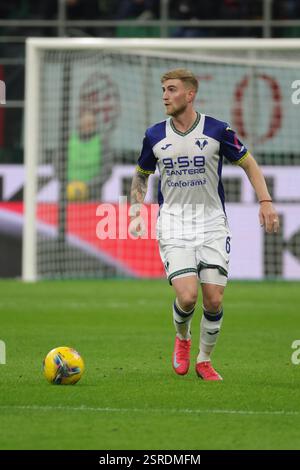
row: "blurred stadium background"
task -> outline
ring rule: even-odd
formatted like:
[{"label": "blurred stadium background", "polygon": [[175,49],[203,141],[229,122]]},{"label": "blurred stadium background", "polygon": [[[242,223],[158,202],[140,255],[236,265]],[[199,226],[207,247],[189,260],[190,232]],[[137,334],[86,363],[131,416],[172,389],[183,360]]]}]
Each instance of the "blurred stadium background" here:
[{"label": "blurred stadium background", "polygon": [[[232,279],[300,279],[300,234],[297,219],[300,201],[298,174],[300,161],[297,128],[297,106],[291,103],[291,83],[300,76],[296,64],[300,52],[268,52],[260,55],[258,64],[221,62],[224,56],[243,59],[245,52],[215,52],[215,61],[189,57],[175,61],[174,56],[146,57],[104,54],[49,51],[43,57],[41,66],[39,151],[38,162],[36,273],[38,278],[131,276],[138,277],[163,277],[163,270],[154,244],[148,245],[143,242],[98,240],[94,231],[100,219],[94,213],[99,202],[117,203],[120,195],[128,196],[131,178],[145,128],[164,116],[160,101],[159,74],[167,68],[183,65],[192,68],[198,74],[201,84],[197,105],[200,110],[230,122],[263,167],[272,196],[280,211],[282,230],[279,236],[263,236],[257,226],[255,198],[241,172],[225,166],[224,181],[227,204],[235,240],[231,269]],[[6,85],[6,104],[0,106],[0,277],[21,277],[22,268],[23,191],[25,182],[24,163],[24,106],[25,41],[28,36],[60,37],[149,38],[199,39],[220,38],[298,38],[300,29],[300,4],[294,0],[213,0],[209,2],[182,0],[70,0],[31,2],[27,0],[1,1],[0,78]],[[151,179],[147,203],[156,202],[157,176]],[[244,244],[256,246],[255,253],[244,250]],[[282,66],[283,58],[292,65]],[[78,167],[78,158],[86,162]],[[262,64],[264,59],[273,63]]]}]

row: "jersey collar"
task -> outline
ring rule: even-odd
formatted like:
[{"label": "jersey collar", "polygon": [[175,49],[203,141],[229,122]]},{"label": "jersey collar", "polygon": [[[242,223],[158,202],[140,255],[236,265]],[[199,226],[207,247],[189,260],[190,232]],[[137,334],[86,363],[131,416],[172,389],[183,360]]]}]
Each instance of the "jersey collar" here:
[{"label": "jersey collar", "polygon": [[197,114],[197,116],[193,124],[186,132],[182,132],[177,129],[176,128],[171,117],[170,121],[170,124],[173,131],[177,134],[181,136],[185,136],[192,132],[197,126],[199,123],[201,117],[200,113],[196,112]]}]

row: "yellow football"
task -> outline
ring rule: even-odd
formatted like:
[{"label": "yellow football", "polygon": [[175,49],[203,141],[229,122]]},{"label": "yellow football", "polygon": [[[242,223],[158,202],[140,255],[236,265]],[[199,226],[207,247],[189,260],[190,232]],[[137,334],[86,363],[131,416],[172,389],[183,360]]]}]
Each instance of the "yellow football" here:
[{"label": "yellow football", "polygon": [[73,181],[69,183],[68,182],[67,191],[67,197],[68,201],[84,201],[88,199],[88,187],[86,183],[82,181]]},{"label": "yellow football", "polygon": [[74,348],[63,346],[52,349],[46,356],[43,362],[43,369],[44,375],[49,382],[53,384],[64,385],[74,384],[79,381],[84,371],[84,361],[78,352]]}]

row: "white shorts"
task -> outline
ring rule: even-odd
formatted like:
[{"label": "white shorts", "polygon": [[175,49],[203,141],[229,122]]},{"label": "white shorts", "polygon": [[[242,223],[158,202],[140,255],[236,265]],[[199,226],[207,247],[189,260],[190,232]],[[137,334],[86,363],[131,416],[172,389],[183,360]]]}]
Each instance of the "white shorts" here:
[{"label": "white shorts", "polygon": [[227,282],[229,262],[231,235],[229,230],[225,229],[212,232],[204,233],[204,241],[200,243],[180,240],[169,240],[166,242],[159,240],[160,255],[165,268],[166,274],[171,285],[173,279],[193,275],[197,275],[202,283],[207,283],[225,286]]}]

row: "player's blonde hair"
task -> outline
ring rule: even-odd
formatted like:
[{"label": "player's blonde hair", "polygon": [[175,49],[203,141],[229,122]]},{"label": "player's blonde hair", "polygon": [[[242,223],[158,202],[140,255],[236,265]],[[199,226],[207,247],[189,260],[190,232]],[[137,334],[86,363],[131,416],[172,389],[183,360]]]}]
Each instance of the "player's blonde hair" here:
[{"label": "player's blonde hair", "polygon": [[198,81],[196,77],[190,70],[182,68],[177,68],[164,73],[161,78],[161,83],[163,83],[167,80],[172,79],[178,79],[182,81],[187,86],[192,88],[196,93],[198,90]]}]

